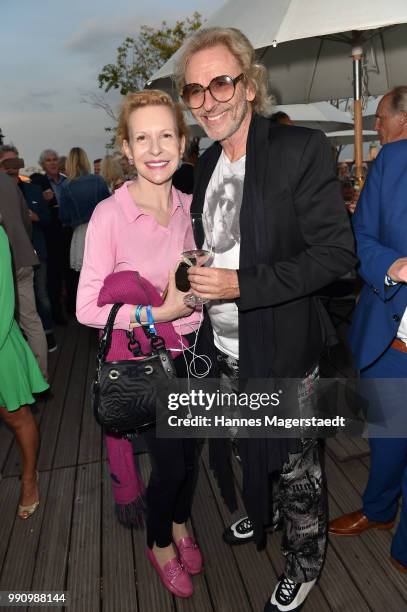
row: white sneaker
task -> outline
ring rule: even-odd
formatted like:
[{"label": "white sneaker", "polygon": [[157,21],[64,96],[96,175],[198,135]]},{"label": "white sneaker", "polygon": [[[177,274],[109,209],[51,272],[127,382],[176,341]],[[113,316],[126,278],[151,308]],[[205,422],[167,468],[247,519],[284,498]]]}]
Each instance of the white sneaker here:
[{"label": "white sneaker", "polygon": [[277,584],[270,600],[266,604],[263,612],[270,612],[274,610],[290,612],[300,610],[304,603],[309,593],[316,582],[316,579],[308,582],[298,583],[283,575]]},{"label": "white sneaker", "polygon": [[232,545],[244,544],[254,540],[254,534],[253,525],[248,516],[244,516],[228,527],[223,533],[223,539],[227,544]]}]

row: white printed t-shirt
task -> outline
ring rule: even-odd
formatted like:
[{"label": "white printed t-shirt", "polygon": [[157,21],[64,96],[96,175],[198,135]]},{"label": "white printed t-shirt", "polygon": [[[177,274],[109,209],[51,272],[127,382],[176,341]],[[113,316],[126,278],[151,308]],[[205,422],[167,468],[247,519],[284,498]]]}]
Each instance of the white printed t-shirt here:
[{"label": "white printed t-shirt", "polygon": [[[203,215],[212,221],[214,257],[210,267],[234,269],[239,269],[240,241],[240,211],[242,202],[246,155],[234,162],[230,162],[223,150],[206,190]],[[238,308],[233,300],[220,300],[218,301],[211,301],[206,305],[213,328],[215,345],[221,351],[235,358],[239,356],[238,341]]]}]

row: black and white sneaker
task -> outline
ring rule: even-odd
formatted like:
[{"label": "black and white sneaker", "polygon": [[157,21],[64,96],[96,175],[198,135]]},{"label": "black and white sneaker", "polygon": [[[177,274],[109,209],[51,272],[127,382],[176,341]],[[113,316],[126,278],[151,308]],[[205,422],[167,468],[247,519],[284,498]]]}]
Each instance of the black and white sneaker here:
[{"label": "black and white sneaker", "polygon": [[247,543],[254,540],[254,532],[252,523],[248,517],[249,516],[244,516],[234,523],[227,528],[223,533],[223,539],[227,544],[232,545],[238,545]]},{"label": "black and white sneaker", "polygon": [[300,583],[295,582],[283,574],[276,586],[271,598],[265,605],[264,612],[281,611],[281,612],[286,611],[288,612],[297,611],[301,609],[309,593],[316,582],[316,579],[308,582]]}]

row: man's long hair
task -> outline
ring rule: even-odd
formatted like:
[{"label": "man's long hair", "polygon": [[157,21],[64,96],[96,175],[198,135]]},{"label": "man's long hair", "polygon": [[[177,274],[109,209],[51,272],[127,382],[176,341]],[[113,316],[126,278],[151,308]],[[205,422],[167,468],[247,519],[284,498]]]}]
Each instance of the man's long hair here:
[{"label": "man's long hair", "polygon": [[254,112],[267,117],[271,114],[273,105],[273,98],[268,94],[267,71],[265,67],[256,60],[254,48],[245,35],[239,30],[235,28],[227,28],[213,27],[201,30],[187,38],[181,49],[181,54],[176,66],[174,76],[178,90],[180,92],[185,84],[185,72],[189,59],[197,52],[207,48],[222,45],[228,49],[238,62],[244,74],[254,87],[255,91],[255,98],[252,103]]}]

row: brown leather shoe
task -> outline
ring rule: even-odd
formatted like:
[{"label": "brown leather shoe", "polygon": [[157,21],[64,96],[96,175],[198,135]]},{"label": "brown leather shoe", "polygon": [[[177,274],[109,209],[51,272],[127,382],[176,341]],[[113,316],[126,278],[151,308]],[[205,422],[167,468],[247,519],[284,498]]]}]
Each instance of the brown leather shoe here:
[{"label": "brown leather shoe", "polygon": [[394,521],[386,523],[370,521],[363,513],[361,509],[354,512],[343,515],[331,521],[329,525],[329,533],[333,535],[351,536],[358,535],[367,530],[372,529],[391,529],[394,525]]},{"label": "brown leather shoe", "polygon": [[392,564],[398,571],[403,573],[407,573],[407,567],[401,563],[391,556],[390,559],[390,560]]}]

